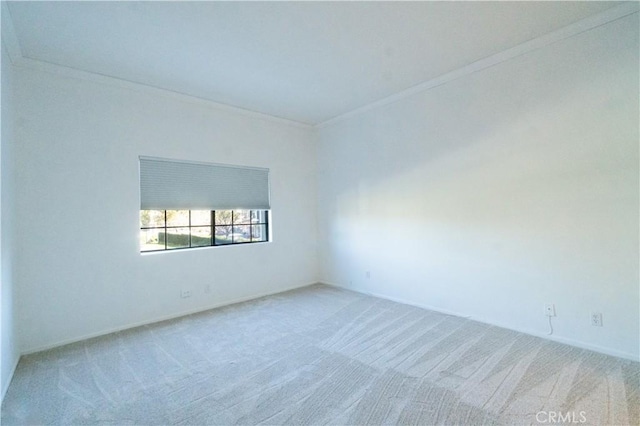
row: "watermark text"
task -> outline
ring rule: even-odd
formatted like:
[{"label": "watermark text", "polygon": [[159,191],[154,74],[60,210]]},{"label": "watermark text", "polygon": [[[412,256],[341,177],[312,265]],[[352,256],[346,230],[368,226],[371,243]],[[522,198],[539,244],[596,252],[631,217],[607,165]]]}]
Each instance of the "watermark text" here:
[{"label": "watermark text", "polygon": [[535,415],[537,423],[546,424],[577,424],[586,423],[587,419],[585,411],[568,411],[564,412],[560,411],[540,411]]}]

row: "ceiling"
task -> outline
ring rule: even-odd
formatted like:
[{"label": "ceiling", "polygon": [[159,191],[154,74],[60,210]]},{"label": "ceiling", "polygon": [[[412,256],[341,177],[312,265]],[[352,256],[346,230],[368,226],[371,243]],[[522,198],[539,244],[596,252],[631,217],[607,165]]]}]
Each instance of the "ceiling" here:
[{"label": "ceiling", "polygon": [[618,5],[614,2],[232,2],[51,2],[9,2],[8,6],[19,45],[23,57],[164,89],[307,124],[318,124],[431,79]]}]

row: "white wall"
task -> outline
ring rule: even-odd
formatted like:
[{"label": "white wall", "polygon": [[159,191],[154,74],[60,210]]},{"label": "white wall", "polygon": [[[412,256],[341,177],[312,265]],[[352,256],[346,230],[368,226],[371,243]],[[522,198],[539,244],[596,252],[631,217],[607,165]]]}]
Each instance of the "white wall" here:
[{"label": "white wall", "polygon": [[[637,359],[639,336],[638,241],[638,18],[636,14],[393,104],[320,129],[316,166],[315,136],[311,130],[218,110],[200,103],[22,68],[16,69],[15,184],[15,247],[1,259],[12,259],[21,350],[28,352],[112,330],[315,282],[320,276],[326,282],[463,315],[543,336],[547,330],[542,304],[556,303],[555,339]],[[273,243],[142,255],[138,248],[138,154],[265,167],[272,169]],[[588,324],[591,311],[603,312],[605,326],[599,329]],[[320,221],[321,274],[317,268],[316,213]],[[179,298],[182,287],[194,291],[190,299]],[[3,188],[5,183],[5,138],[3,133]],[[209,283],[213,293],[203,292]]]},{"label": "white wall", "polygon": [[[322,280],[329,283],[466,316],[479,320],[543,336],[549,329],[542,305],[556,303],[555,339],[635,359],[639,358],[638,186],[638,13],[430,90],[322,128],[319,137],[319,219]],[[590,326],[590,312],[602,312],[605,324],[602,328]]]},{"label": "white wall", "polygon": [[[17,236],[16,275],[20,342],[24,353],[112,330],[204,308],[317,282],[315,150],[312,130],[221,110],[203,104],[126,88],[50,74],[22,68],[16,79],[18,128],[17,133]],[[272,223],[273,243],[201,249],[140,255],[138,239],[139,186],[138,155],[266,167],[271,169]],[[193,290],[193,297],[184,300],[179,297],[182,288]],[[205,285],[211,285],[211,294],[205,293]]]},{"label": "white wall", "polygon": [[13,147],[15,143],[14,135],[13,114],[13,88],[14,80],[13,69],[2,43],[1,52],[1,110],[0,177],[0,298],[0,330],[1,334],[0,345],[1,356],[0,361],[1,378],[0,383],[0,400],[4,397],[20,354],[16,340],[14,314],[14,281],[13,266],[14,206],[15,188],[13,184]]}]

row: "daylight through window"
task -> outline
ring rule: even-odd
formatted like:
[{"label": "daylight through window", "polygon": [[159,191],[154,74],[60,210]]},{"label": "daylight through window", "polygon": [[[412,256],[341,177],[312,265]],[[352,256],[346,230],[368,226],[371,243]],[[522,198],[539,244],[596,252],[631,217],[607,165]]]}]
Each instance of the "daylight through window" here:
[{"label": "daylight through window", "polygon": [[268,241],[268,210],[140,210],[140,246],[142,252],[171,250],[178,249],[264,242]]}]

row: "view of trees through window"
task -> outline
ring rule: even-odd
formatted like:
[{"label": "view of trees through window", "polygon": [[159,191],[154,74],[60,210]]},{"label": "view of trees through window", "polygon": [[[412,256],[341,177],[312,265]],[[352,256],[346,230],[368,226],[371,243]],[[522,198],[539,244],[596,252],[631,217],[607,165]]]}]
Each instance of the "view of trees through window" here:
[{"label": "view of trees through window", "polygon": [[268,241],[268,211],[262,210],[140,210],[140,246],[142,252],[211,246],[260,242]]}]

